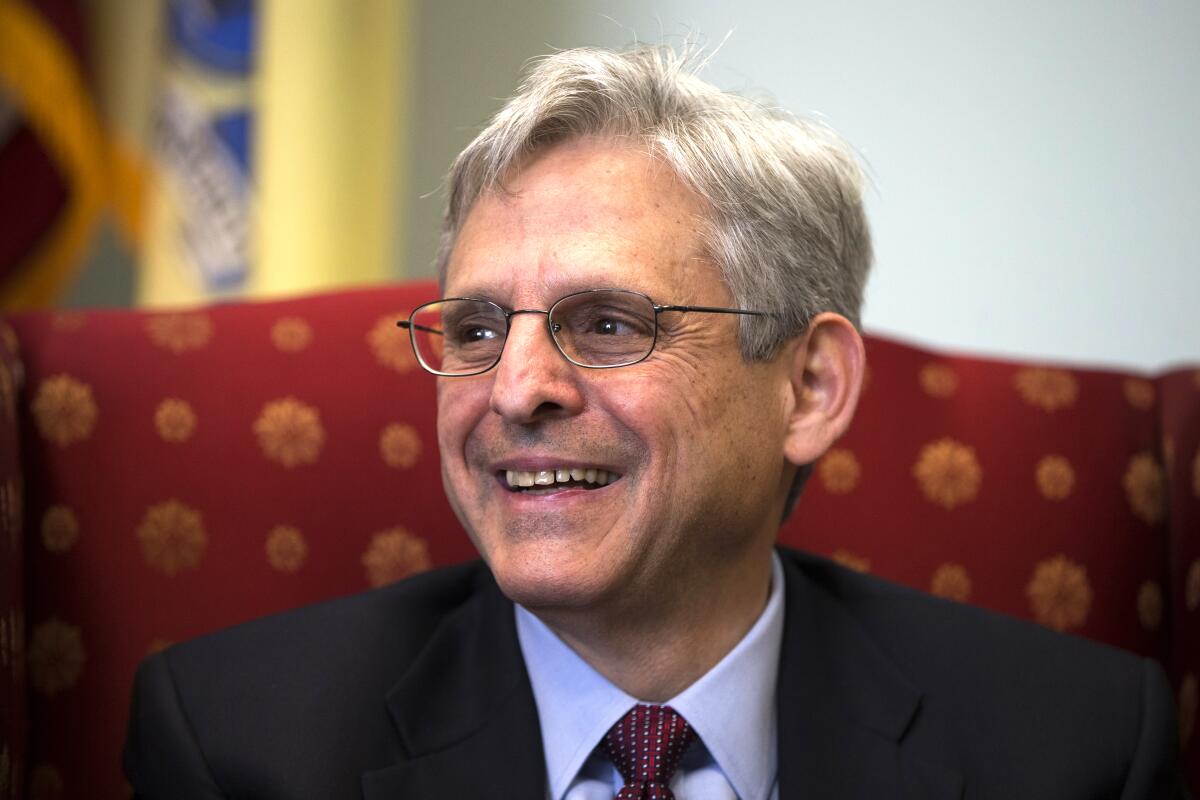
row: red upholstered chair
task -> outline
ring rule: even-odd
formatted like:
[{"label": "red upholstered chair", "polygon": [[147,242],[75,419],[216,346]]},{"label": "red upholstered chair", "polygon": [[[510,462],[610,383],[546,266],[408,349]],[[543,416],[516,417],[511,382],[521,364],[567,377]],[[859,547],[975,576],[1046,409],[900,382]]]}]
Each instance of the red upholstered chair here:
[{"label": "red upholstered chair", "polygon": [[[425,283],[275,302],[217,306],[180,313],[109,311],[42,313],[13,316],[0,326],[0,782],[0,796],[65,797],[124,798],[128,792],[118,767],[130,682],[139,659],[166,644],[264,614],[389,582],[416,571],[473,557],[474,552],[442,495],[436,446],[433,380],[418,368],[396,319],[437,290]],[[821,462],[781,540],[956,600],[976,603],[1156,657],[1166,665],[1179,701],[1183,740],[1194,786],[1200,784],[1200,745],[1194,732],[1200,645],[1200,371],[1182,370],[1154,377],[941,355],[874,337],[868,339],[869,380],[854,428]]]}]

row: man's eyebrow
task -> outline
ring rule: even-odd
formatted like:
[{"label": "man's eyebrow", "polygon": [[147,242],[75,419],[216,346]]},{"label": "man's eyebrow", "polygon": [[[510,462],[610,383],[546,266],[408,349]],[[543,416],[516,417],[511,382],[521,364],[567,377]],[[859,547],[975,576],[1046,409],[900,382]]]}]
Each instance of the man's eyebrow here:
[{"label": "man's eyebrow", "polygon": [[469,286],[465,288],[461,287],[453,291],[447,290],[443,292],[442,296],[447,298],[454,297],[471,298],[487,300],[503,305],[499,298],[503,297],[506,293],[482,286]]},{"label": "man's eyebrow", "polygon": [[[589,275],[587,276],[566,276],[548,281],[542,285],[546,305],[573,293],[599,289],[612,289],[632,291],[647,295],[657,302],[667,302],[658,296],[662,292],[653,290],[635,277],[622,279],[607,278],[602,275]],[[494,286],[482,285],[469,285],[456,289],[453,293],[446,291],[442,297],[462,297],[487,300],[503,307],[511,308],[512,292],[509,287],[498,291]]]}]

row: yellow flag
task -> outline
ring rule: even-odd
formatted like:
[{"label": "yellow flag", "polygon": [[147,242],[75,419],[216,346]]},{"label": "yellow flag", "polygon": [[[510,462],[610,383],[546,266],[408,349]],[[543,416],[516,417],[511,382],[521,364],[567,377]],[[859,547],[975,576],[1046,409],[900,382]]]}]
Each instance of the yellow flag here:
[{"label": "yellow flag", "polygon": [[[409,0],[261,0],[228,0],[220,5],[166,0],[164,33],[169,44],[155,103],[154,163],[147,180],[143,265],[137,291],[140,304],[157,306],[244,296],[275,296],[385,280],[398,274],[393,264],[400,205],[402,115],[407,99]],[[199,7],[216,11],[196,16]]]},{"label": "yellow flag", "polygon": [[399,187],[404,181],[399,166],[404,149],[402,118],[407,105],[410,13],[408,0],[359,0],[349,3],[326,0],[264,0],[258,99],[259,224],[256,233],[252,291],[259,295],[293,294],[315,289],[383,281],[401,274],[393,263],[403,209]]}]

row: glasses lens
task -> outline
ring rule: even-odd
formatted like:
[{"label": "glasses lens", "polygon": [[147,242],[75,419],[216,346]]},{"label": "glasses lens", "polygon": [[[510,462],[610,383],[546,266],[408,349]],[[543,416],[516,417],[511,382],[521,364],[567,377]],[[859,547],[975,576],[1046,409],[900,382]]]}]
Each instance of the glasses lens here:
[{"label": "glasses lens", "polygon": [[455,299],[431,303],[417,309],[412,316],[410,330],[415,349],[422,363],[431,371],[453,375],[479,372],[490,368],[499,358],[503,348],[506,334],[505,314],[496,306],[484,301]]},{"label": "glasses lens", "polygon": [[625,365],[645,359],[653,347],[656,333],[656,317],[653,305],[645,296],[632,292],[616,290],[602,290],[569,295],[555,304],[550,313],[551,330],[560,348],[571,360],[583,365],[600,367]]}]

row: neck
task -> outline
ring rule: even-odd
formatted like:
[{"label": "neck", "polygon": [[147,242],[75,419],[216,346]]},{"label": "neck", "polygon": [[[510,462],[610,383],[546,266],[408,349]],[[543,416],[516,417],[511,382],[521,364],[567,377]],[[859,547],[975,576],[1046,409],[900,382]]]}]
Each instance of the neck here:
[{"label": "neck", "polygon": [[770,593],[771,565],[769,551],[734,572],[725,567],[722,577],[699,581],[691,577],[685,591],[655,591],[650,602],[630,598],[603,609],[537,610],[536,615],[593,668],[625,693],[645,702],[661,703],[679,694],[717,664],[749,631],[763,611]]}]

